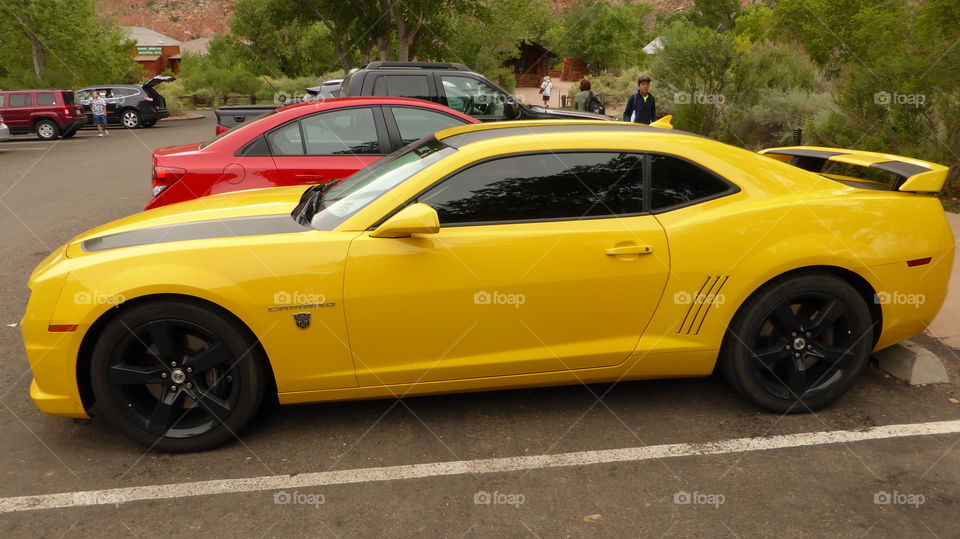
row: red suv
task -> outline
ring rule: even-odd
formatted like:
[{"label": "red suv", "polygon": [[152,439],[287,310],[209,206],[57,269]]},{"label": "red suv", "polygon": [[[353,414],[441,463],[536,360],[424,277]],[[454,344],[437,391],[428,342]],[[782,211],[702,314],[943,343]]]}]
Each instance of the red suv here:
[{"label": "red suv", "polygon": [[74,103],[74,92],[66,90],[15,90],[13,91],[0,91],[0,113],[12,134],[20,134],[35,133],[41,140],[54,140],[60,137],[67,138],[72,137],[88,120],[80,105]]}]

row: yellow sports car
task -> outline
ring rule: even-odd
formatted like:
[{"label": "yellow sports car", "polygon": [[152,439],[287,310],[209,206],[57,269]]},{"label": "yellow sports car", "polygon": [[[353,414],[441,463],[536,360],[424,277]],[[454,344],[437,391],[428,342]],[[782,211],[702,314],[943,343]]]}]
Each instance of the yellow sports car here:
[{"label": "yellow sports car", "polygon": [[939,200],[924,193],[940,191],[948,170],[943,166],[898,156],[825,148],[777,148],[758,154],[684,132],[616,122],[552,121],[469,125],[440,131],[332,186],[264,189],[208,197],[131,216],[83,233],[50,255],[30,277],[31,298],[21,327],[34,378],[30,394],[42,412],[81,419],[95,412],[138,442],[167,451],[199,451],[228,441],[250,421],[265,397],[286,404],[657,378],[706,376],[718,369],[741,395],[759,407],[776,412],[805,412],[826,406],[848,390],[872,353],[924,330],[944,301],[955,245]]}]

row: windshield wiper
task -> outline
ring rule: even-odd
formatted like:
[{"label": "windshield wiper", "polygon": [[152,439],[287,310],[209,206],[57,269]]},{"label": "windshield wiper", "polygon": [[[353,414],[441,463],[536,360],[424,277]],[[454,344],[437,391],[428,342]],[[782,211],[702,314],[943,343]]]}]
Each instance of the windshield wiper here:
[{"label": "windshield wiper", "polygon": [[301,199],[302,208],[297,217],[297,221],[304,225],[309,225],[314,215],[323,208],[323,197],[330,189],[341,182],[343,180],[336,180],[317,185],[312,187],[306,191]]}]

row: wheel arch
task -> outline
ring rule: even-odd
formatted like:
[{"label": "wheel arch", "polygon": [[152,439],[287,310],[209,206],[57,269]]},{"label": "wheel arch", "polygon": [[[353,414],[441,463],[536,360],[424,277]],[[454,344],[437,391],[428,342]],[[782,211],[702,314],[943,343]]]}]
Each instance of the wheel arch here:
[{"label": "wheel arch", "polygon": [[140,296],[119,304],[116,308],[108,309],[93,323],[82,339],[79,349],[76,364],[76,374],[77,384],[82,404],[85,410],[91,411],[95,403],[90,374],[90,366],[92,359],[92,353],[99,336],[107,325],[122,312],[143,304],[164,300],[175,300],[191,303],[212,310],[233,321],[255,341],[258,348],[267,362],[269,389],[272,398],[276,399],[277,391],[275,376],[269,356],[256,335],[245,322],[232,312],[217,303],[201,298],[185,294],[168,293]]},{"label": "wheel arch", "polygon": [[60,125],[55,116],[44,115],[42,116],[35,116],[32,121],[32,126],[35,130],[38,123],[44,120],[48,120],[53,122],[59,129]]},{"label": "wheel arch", "polygon": [[[830,274],[849,284],[856,290],[863,300],[870,314],[874,327],[882,329],[883,325],[883,313],[880,305],[876,300],[876,291],[870,283],[864,277],[853,271],[839,266],[831,265],[810,265],[787,270],[769,279],[758,286],[753,291],[742,298],[727,323],[727,328],[732,324],[734,319],[739,315],[744,304],[772,284],[784,280],[800,275],[812,273],[825,273]],[[874,331],[873,340],[874,346],[879,341],[881,331]]]}]

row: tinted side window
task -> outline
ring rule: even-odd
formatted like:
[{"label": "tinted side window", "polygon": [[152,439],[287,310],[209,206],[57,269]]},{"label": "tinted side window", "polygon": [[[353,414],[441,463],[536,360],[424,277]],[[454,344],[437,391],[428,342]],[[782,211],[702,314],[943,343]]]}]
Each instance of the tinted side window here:
[{"label": "tinted side window", "polygon": [[306,152],[310,155],[372,154],[380,154],[379,138],[375,124],[372,109],[364,107],[344,109],[312,115],[301,120],[306,143]]},{"label": "tinted side window", "polygon": [[581,218],[641,213],[643,208],[642,156],[635,154],[595,152],[540,154],[507,157],[482,163],[461,171],[423,194],[418,200],[436,209],[442,226],[461,223],[558,219],[576,220]]},{"label": "tinted side window", "polygon": [[430,92],[426,75],[385,75],[377,77],[374,87],[374,95],[417,98],[426,100],[430,100]]},{"label": "tinted side window", "polygon": [[73,92],[63,92],[61,94],[64,104],[68,105],[72,105],[75,104]]},{"label": "tinted side window", "polygon": [[650,156],[651,160],[651,209],[655,210],[687,203],[712,196],[727,191],[730,186],[709,172],[687,161],[674,157],[654,154]]},{"label": "tinted side window", "polygon": [[397,124],[403,144],[408,144],[421,139],[439,130],[465,124],[465,121],[450,115],[436,111],[409,107],[391,107],[392,113]]},{"label": "tinted side window", "polygon": [[299,121],[294,121],[267,134],[267,138],[272,151],[273,155],[283,156],[296,155],[304,155],[304,150],[301,135]]},{"label": "tinted side window", "polygon": [[30,94],[9,94],[9,107],[28,107],[32,105],[32,102]]},{"label": "tinted side window", "polygon": [[38,106],[44,106],[55,105],[56,101],[55,97],[53,93],[37,93],[36,96],[36,102]]}]

